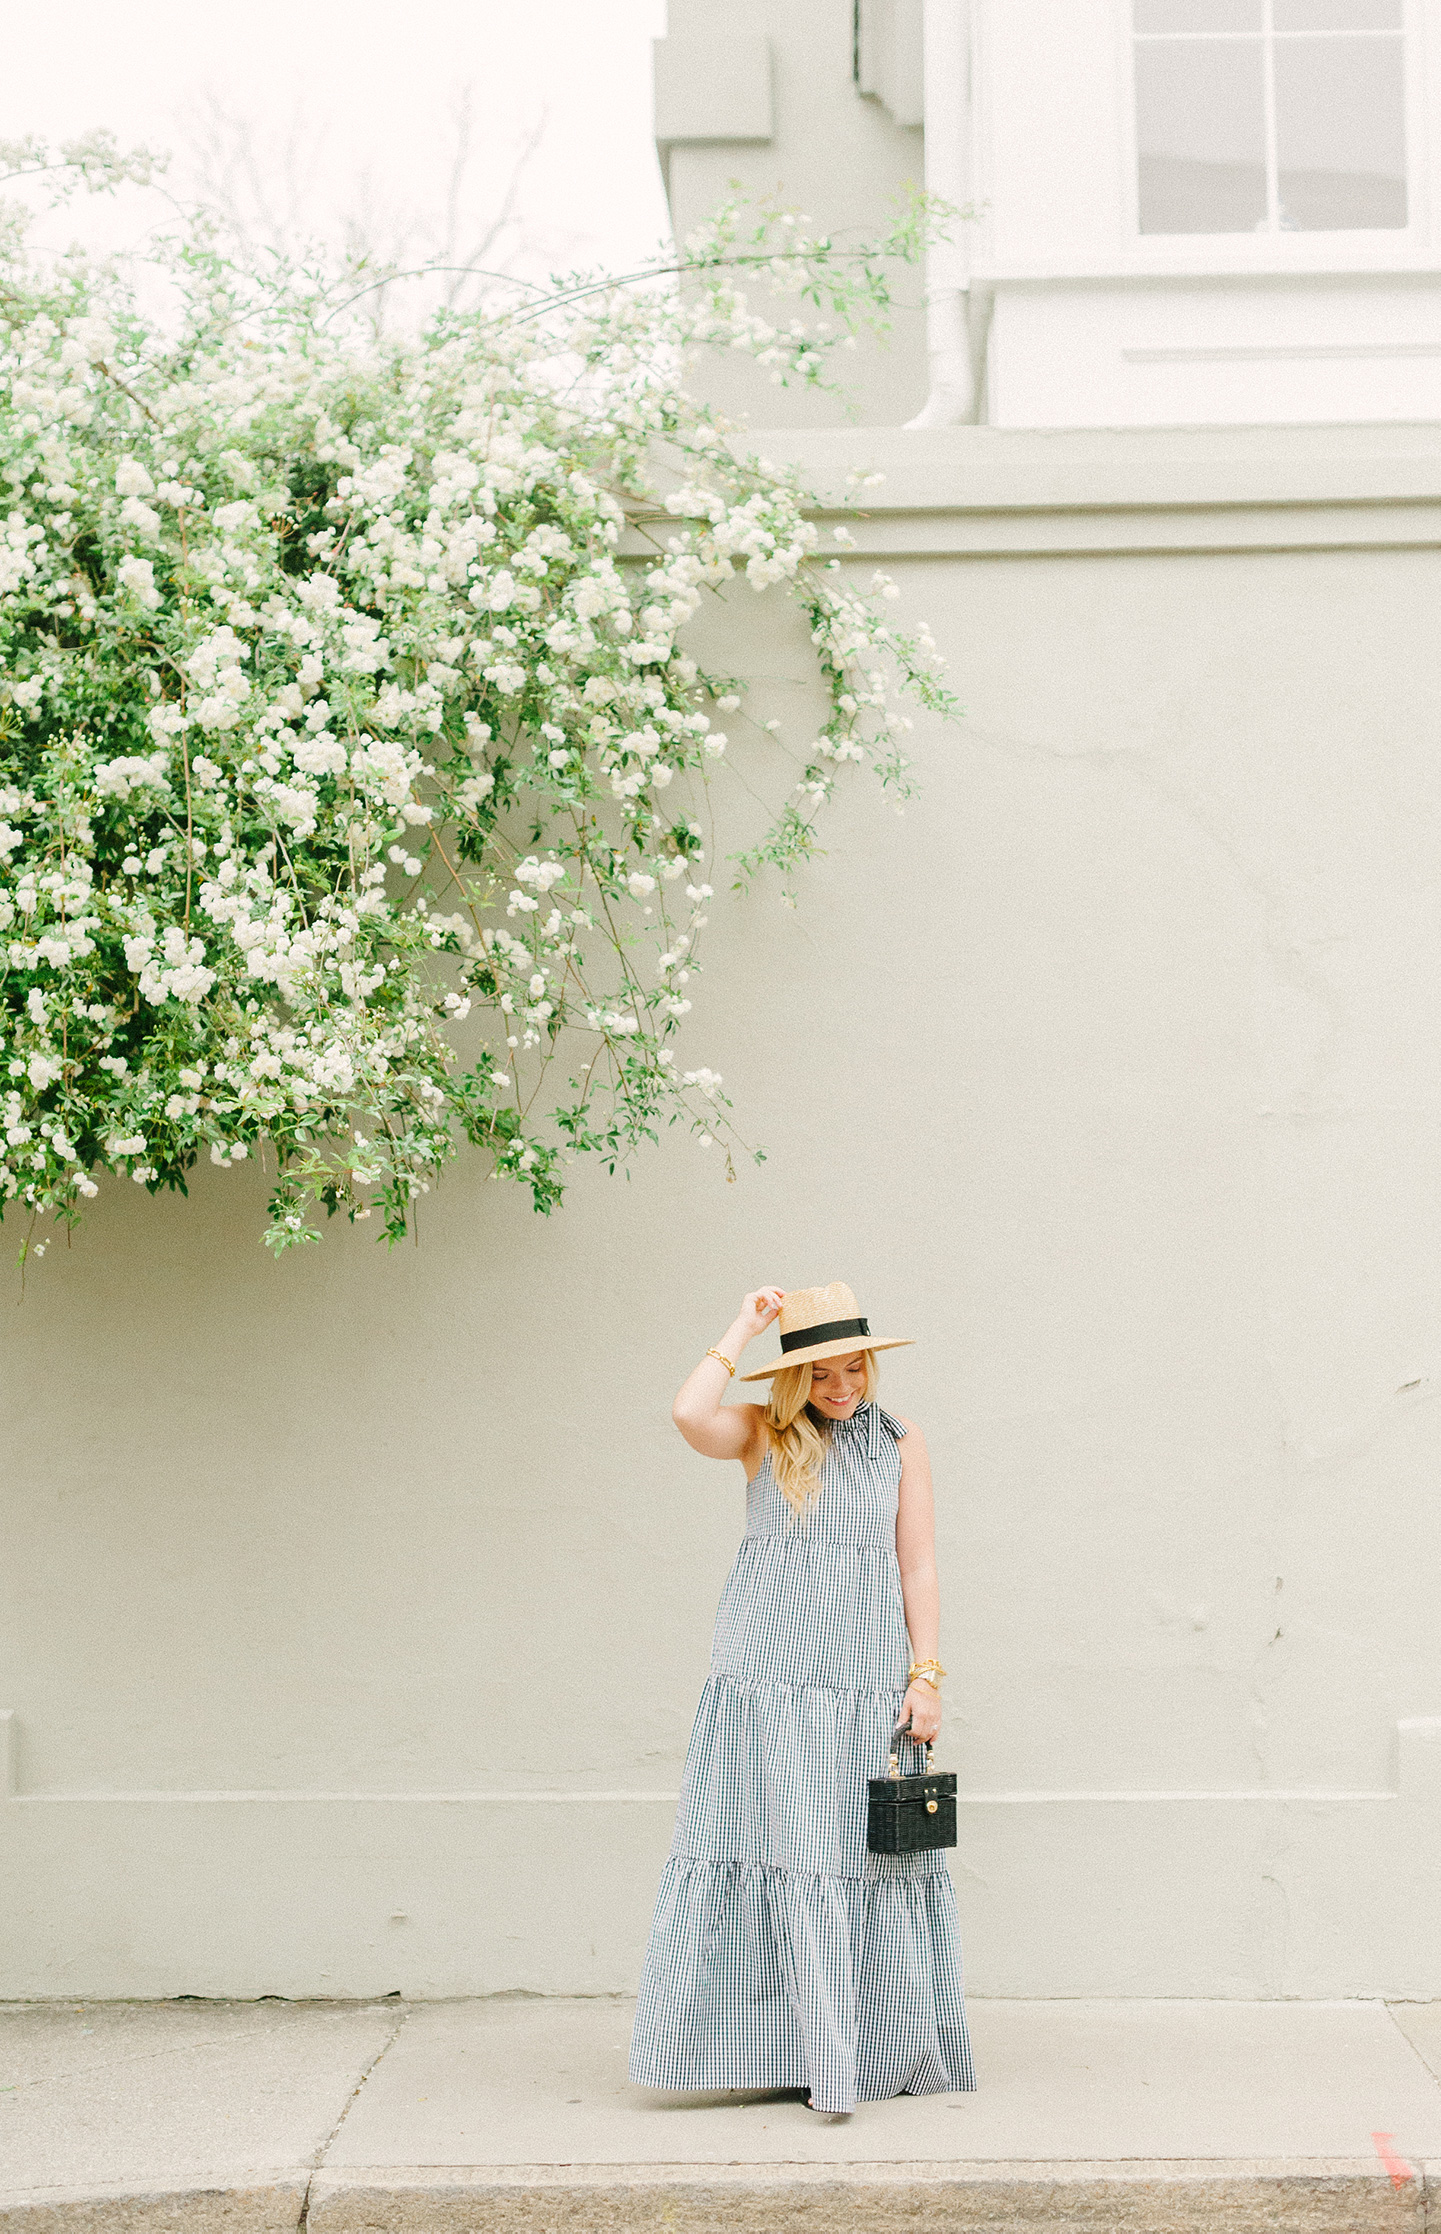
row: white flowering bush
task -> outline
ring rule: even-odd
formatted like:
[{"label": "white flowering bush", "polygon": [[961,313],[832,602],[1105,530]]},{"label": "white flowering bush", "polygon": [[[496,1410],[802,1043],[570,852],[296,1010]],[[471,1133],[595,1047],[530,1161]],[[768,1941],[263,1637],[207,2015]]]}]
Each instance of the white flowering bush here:
[{"label": "white flowering bush", "polygon": [[[122,274],[73,256],[42,266],[10,224],[0,251],[0,1211],[71,1222],[105,1170],[151,1189],[181,1186],[198,1157],[225,1168],[261,1155],[275,1174],[268,1241],[277,1249],[316,1237],[320,1206],[405,1233],[415,1202],[465,1139],[549,1210],[576,1153],[616,1162],[677,1119],[728,1152],[727,1104],[717,1074],[680,1053],[716,871],[704,841],[744,683],[700,671],[682,636],[705,592],[738,578],[802,606],[830,697],[819,735],[773,742],[779,790],[772,828],[738,860],[739,874],[801,860],[842,765],[855,760],[904,788],[903,695],[945,707],[929,640],[902,637],[821,549],[799,493],[685,394],[686,353],[701,344],[749,349],[783,378],[816,381],[854,317],[884,310],[884,264],[805,239],[785,216],[729,213],[678,260],[685,286],[578,282],[535,301],[438,316],[410,339],[379,344],[355,320],[353,275],[278,268],[259,278],[193,230],[164,252],[172,292],[162,313],[143,313]],[[769,325],[747,307],[738,276],[755,271],[824,315]],[[67,154],[91,185],[126,171],[104,142]],[[624,551],[628,514],[669,515],[641,558]],[[30,146],[0,152],[13,172],[47,161]],[[919,233],[908,220],[884,251],[912,253]]]}]

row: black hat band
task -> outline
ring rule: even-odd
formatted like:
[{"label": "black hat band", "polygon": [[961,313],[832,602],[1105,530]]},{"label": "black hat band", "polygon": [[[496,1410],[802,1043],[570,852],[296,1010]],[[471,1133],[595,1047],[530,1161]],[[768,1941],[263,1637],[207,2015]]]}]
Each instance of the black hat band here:
[{"label": "black hat band", "polygon": [[869,1323],[867,1318],[854,1318],[826,1323],[780,1335],[782,1353],[852,1336],[868,1336]]}]

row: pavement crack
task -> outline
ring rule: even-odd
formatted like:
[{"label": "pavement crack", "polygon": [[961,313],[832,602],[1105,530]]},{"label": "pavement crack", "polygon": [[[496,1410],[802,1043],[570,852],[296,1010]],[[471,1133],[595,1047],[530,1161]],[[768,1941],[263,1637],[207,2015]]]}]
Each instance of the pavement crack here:
[{"label": "pavement crack", "polygon": [[389,2034],[361,2071],[344,2103],[334,2124],[316,2152],[308,2174],[297,2223],[297,2234],[307,2234],[314,2176],[323,2167],[354,2104],[369,2078],[393,2046],[412,2012],[407,2008],[401,2012]]},{"label": "pavement crack", "polygon": [[1435,2058],[1412,2037],[1401,2022],[1396,2008],[1405,2004],[1394,2005],[1387,2000],[1383,2004],[1394,2028],[1405,2042],[1407,2047],[1434,2079],[1441,2083],[1441,2057]]}]

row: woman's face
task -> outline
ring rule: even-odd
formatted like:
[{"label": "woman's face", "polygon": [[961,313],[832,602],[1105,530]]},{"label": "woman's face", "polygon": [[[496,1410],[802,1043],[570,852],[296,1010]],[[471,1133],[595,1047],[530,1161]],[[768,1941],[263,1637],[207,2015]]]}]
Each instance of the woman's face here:
[{"label": "woman's face", "polygon": [[850,1416],[865,1396],[866,1352],[859,1352],[848,1358],[828,1358],[813,1364],[809,1402],[824,1418],[843,1419]]}]

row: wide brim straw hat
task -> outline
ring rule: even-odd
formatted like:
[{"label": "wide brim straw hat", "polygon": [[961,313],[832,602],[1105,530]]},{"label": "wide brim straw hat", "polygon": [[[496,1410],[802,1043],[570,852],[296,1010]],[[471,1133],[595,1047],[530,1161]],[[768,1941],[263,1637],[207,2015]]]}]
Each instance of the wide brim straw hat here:
[{"label": "wide brim straw hat", "polygon": [[865,1350],[881,1350],[913,1344],[914,1338],[871,1335],[868,1320],[860,1314],[854,1294],[844,1283],[834,1282],[824,1286],[788,1292],[783,1298],[778,1321],[782,1354],[775,1362],[739,1375],[741,1380],[752,1381],[767,1378],[790,1367]]}]

